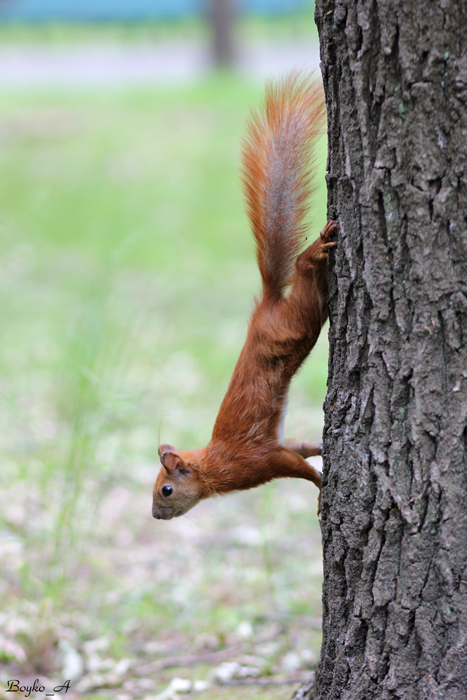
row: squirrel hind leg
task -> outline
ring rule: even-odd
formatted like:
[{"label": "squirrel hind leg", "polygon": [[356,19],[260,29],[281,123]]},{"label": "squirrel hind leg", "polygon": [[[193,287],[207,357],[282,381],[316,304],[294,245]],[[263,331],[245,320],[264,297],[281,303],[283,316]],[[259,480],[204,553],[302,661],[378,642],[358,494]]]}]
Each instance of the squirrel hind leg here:
[{"label": "squirrel hind leg", "polygon": [[329,250],[337,246],[337,242],[329,240],[333,234],[339,227],[338,221],[329,221],[320,233],[320,236],[297,257],[297,267],[300,268],[306,269],[317,262],[327,261]]},{"label": "squirrel hind leg", "polygon": [[[329,220],[326,224],[322,231],[320,232],[320,236],[322,243],[326,244],[326,243],[330,242],[330,238],[335,230],[339,228],[339,224],[337,220]],[[334,245],[338,245],[335,242]]]},{"label": "squirrel hind leg", "polygon": [[316,255],[316,259],[320,260],[327,259],[329,250],[337,246],[337,241],[331,241],[330,239],[333,234],[339,227],[338,221],[336,220],[328,221],[328,222],[320,233],[320,237],[317,242],[318,244],[318,250]]}]

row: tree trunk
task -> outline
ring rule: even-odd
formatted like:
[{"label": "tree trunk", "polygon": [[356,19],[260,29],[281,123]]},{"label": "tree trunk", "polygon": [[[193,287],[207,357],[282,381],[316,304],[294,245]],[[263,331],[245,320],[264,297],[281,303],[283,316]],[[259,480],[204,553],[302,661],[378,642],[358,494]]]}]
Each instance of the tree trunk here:
[{"label": "tree trunk", "polygon": [[465,700],[467,696],[467,58],[467,0],[316,0],[316,11],[329,123],[328,197],[329,217],[340,219],[339,244],[330,271],[330,346],[328,394],[325,407],[324,472],[322,515],[324,569],[322,650],[315,689],[308,696],[329,700],[414,699]]},{"label": "tree trunk", "polygon": [[234,0],[210,0],[210,16],[212,31],[212,37],[213,59],[215,66],[222,68],[232,67],[235,55],[234,48],[233,30],[234,26]]}]

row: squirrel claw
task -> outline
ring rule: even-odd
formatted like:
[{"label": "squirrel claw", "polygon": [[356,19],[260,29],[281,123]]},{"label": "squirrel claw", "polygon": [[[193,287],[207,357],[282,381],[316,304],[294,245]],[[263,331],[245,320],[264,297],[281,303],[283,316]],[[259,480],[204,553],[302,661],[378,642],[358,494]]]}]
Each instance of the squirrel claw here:
[{"label": "squirrel claw", "polygon": [[337,246],[337,242],[329,241],[320,245],[322,250],[327,250]]},{"label": "squirrel claw", "polygon": [[[321,240],[326,244],[330,243],[329,239],[335,230],[339,228],[339,224],[337,220],[328,221],[323,229],[320,234]],[[338,244],[334,242],[331,247],[333,247]]]}]

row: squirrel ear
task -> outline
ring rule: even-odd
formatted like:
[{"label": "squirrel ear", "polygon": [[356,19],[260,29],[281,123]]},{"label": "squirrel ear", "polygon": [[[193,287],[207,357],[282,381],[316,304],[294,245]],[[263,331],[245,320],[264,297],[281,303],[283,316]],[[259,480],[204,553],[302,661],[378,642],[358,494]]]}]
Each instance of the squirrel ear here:
[{"label": "squirrel ear", "polygon": [[161,463],[168,472],[174,471],[177,467],[181,460],[180,456],[175,448],[170,445],[161,445],[158,449]]},{"label": "squirrel ear", "polygon": [[180,473],[185,474],[190,473],[190,469],[185,464],[177,449],[169,445],[161,445],[159,448],[159,454],[161,463],[168,473],[174,473],[177,469]]}]

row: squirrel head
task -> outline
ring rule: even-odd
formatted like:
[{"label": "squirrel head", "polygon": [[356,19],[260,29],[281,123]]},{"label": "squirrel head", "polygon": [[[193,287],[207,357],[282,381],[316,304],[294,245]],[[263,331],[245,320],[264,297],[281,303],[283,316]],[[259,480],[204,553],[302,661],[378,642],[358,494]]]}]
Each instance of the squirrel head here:
[{"label": "squirrel head", "polygon": [[154,518],[168,520],[183,515],[200,501],[204,496],[203,484],[199,476],[199,469],[196,463],[196,451],[181,453],[175,448],[169,445],[160,445],[159,454],[162,467],[158,475],[153,491],[153,499],[152,514]]}]

